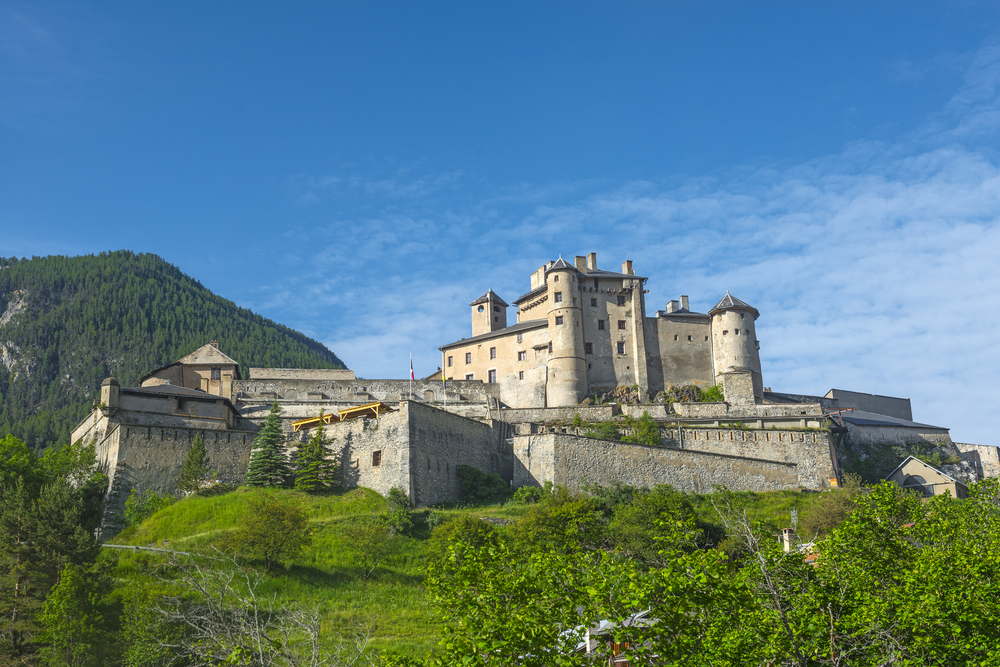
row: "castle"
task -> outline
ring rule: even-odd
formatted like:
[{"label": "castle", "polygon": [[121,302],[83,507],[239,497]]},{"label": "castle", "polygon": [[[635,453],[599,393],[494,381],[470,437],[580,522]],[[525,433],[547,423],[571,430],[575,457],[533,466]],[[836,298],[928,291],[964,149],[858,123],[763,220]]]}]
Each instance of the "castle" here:
[{"label": "castle", "polygon": [[[598,271],[594,253],[571,266],[560,258],[533,273],[530,291],[516,300],[518,322],[507,327],[505,304],[491,289],[472,303],[473,337],[441,347],[444,374],[421,380],[365,380],[348,370],[250,368],[244,380],[240,368],[214,341],[141,378],[138,387],[121,387],[113,377],[105,379],[91,413],[75,427],[71,440],[93,442],[110,479],[102,534],[116,533],[125,501],[132,489],[171,493],[189,447],[199,435],[205,442],[217,482],[243,483],[254,439],[273,402],[279,404],[289,448],[306,439],[324,412],[339,465],[339,482],[343,487],[364,486],[386,494],[394,486],[402,487],[417,505],[430,505],[459,498],[458,466],[466,465],[499,475],[514,487],[550,482],[575,487],[585,484],[671,485],[683,491],[705,492],[720,484],[734,490],[829,489],[843,482],[845,458],[887,446],[923,443],[958,461],[947,473],[963,482],[1000,474],[998,447],[953,443],[946,428],[913,421],[909,399],[832,389],[822,397],[774,392],[763,386],[754,324],[758,311],[728,294],[706,314],[692,313],[686,296],[649,318],[644,314],[644,279],[626,261],[620,273]],[[657,420],[660,446],[604,440],[592,436],[585,425],[646,414]],[[671,385],[721,385],[725,400],[714,402],[655,402],[649,397]],[[610,387],[627,388],[632,401],[596,404],[587,396]]]},{"label": "castle", "polygon": [[631,261],[623,262],[620,273],[598,269],[596,252],[576,257],[573,265],[561,258],[548,262],[530,275],[530,290],[515,300],[516,324],[507,326],[507,304],[491,289],[472,303],[472,337],[442,346],[442,369],[448,379],[480,380],[499,385],[501,399],[508,405],[519,407],[560,407],[578,405],[589,395],[603,389],[634,385],[644,392],[660,392],[672,385],[720,385],[727,397],[758,403],[763,400],[763,383],[755,324],[759,311],[727,293],[707,314],[690,311],[688,296],[682,296],[651,317],[645,315],[646,278],[635,274]]}]

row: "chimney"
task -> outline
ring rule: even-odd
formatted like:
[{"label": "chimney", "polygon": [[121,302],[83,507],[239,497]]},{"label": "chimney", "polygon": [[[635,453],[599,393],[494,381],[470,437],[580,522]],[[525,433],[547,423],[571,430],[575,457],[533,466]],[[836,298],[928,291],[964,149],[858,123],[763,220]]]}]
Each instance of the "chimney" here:
[{"label": "chimney", "polygon": [[587,265],[588,271],[597,271],[597,266],[596,253],[592,252],[587,255]]},{"label": "chimney", "polygon": [[677,300],[672,300],[667,303],[665,308],[667,313],[672,313],[677,312],[679,308],[679,304]]},{"label": "chimney", "polygon": [[622,269],[621,273],[630,275],[634,274],[632,267],[632,260],[626,260],[622,265]]},{"label": "chimney", "polygon": [[217,349],[219,348],[219,343],[217,340],[213,340],[209,342],[211,346]]},{"label": "chimney", "polygon": [[680,298],[680,306],[681,310],[690,312],[689,303],[689,297],[686,295],[682,295]]},{"label": "chimney", "polygon": [[583,256],[575,256],[575,261],[574,263],[577,270],[583,273],[587,273],[586,258]]}]

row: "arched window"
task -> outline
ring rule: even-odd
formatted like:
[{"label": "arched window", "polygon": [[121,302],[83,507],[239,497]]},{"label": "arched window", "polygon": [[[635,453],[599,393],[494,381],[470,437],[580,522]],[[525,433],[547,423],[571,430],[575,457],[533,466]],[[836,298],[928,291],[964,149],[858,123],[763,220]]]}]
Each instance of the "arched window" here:
[{"label": "arched window", "polygon": [[916,475],[909,475],[904,479],[903,488],[918,491],[924,497],[928,497],[933,495],[931,486],[927,484],[926,480],[922,476]]}]

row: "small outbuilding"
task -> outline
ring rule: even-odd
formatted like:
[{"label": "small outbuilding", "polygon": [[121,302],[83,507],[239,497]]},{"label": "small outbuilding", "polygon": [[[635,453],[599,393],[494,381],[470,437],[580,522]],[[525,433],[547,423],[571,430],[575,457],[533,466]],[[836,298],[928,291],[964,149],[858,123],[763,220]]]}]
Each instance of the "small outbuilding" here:
[{"label": "small outbuilding", "polygon": [[912,456],[908,456],[886,479],[895,483],[905,489],[911,489],[919,492],[925,497],[942,495],[947,491],[955,498],[967,498],[968,489],[966,485],[923,461]]}]

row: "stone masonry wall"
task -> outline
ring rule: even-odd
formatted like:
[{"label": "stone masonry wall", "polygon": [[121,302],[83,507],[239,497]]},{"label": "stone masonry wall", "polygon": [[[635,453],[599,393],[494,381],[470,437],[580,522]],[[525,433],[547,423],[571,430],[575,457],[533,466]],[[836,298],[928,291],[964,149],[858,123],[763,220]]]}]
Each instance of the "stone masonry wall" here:
[{"label": "stone masonry wall", "polygon": [[850,440],[855,443],[872,444],[896,444],[903,445],[922,441],[931,442],[943,447],[947,450],[953,450],[954,446],[947,429],[940,429],[917,427],[894,426],[857,425],[846,422]]},{"label": "stone masonry wall", "polygon": [[468,419],[412,401],[408,404],[410,431],[411,497],[419,506],[458,500],[460,489],[456,467],[460,465],[469,465],[488,473],[498,474],[507,482],[513,474],[511,450],[505,441],[510,427],[505,422],[491,421],[487,423]]},{"label": "stone masonry wall", "polygon": [[600,406],[581,406],[554,408],[540,408],[504,409],[499,412],[499,418],[508,423],[543,423],[557,421],[572,421],[577,414],[584,422],[597,422],[610,420],[617,414],[619,406],[608,405]]},{"label": "stone masonry wall", "polygon": [[955,444],[964,459],[974,465],[980,478],[995,477],[1000,477],[1000,447],[992,445],[981,445],[955,442]]},{"label": "stone masonry wall", "polygon": [[109,492],[105,504],[104,536],[115,533],[124,509],[124,504],[132,488],[142,491],[154,490],[166,494],[174,494],[177,490],[175,484],[185,457],[196,436],[200,435],[205,444],[210,461],[210,468],[219,482],[236,485],[244,483],[251,447],[256,434],[252,432],[164,427],[134,426],[120,423],[97,447],[98,461],[105,467],[110,478]]},{"label": "stone masonry wall", "polygon": [[[238,399],[275,398],[295,401],[310,400],[328,400],[352,403],[379,401],[391,403],[407,399],[411,394],[411,380],[360,379],[354,380],[275,379],[271,380],[248,380],[234,381],[233,386],[234,397]],[[485,400],[486,396],[499,397],[499,386],[478,381],[449,380],[447,384],[447,401],[470,400]],[[412,396],[425,401],[441,401],[445,399],[442,382],[426,380],[413,380],[412,385]]]},{"label": "stone masonry wall", "polygon": [[799,488],[802,484],[797,465],[793,463],[755,459],[693,451],[628,444],[557,434],[515,437],[514,448],[518,463],[515,467],[514,486],[537,485],[550,481],[576,489],[584,482],[606,485],[617,482],[643,487],[666,484],[687,492],[711,492],[713,485],[722,484],[731,489],[761,491]]}]

